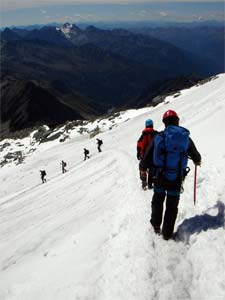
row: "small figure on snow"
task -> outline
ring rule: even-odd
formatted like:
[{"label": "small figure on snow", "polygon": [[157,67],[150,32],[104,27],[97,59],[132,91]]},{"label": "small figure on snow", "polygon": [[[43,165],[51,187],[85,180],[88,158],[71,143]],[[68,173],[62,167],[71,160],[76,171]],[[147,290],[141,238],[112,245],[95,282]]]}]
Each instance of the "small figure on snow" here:
[{"label": "small figure on snow", "polygon": [[97,143],[98,147],[97,148],[99,152],[102,152],[101,147],[101,146],[103,143],[103,141],[102,140],[97,138],[96,141],[97,139]]},{"label": "small figure on snow", "polygon": [[47,175],[45,170],[40,170],[42,183],[45,183],[47,181],[45,177]]},{"label": "small figure on snow", "polygon": [[67,166],[67,163],[62,160],[60,164],[61,164],[62,168],[62,173],[68,172],[67,171],[65,167]]},{"label": "small figure on snow", "polygon": [[[146,171],[153,162],[154,170],[154,192],[152,200],[151,223],[154,229],[155,233],[160,233],[162,221],[163,219],[162,231],[163,237],[166,241],[171,238],[173,234],[175,223],[177,217],[179,200],[183,182],[190,169],[187,166],[188,158],[190,157],[195,165],[201,165],[201,155],[197,150],[194,143],[189,136],[190,132],[185,128],[179,126],[179,118],[176,112],[172,110],[167,110],[163,116],[163,122],[166,128],[156,136],[151,146],[147,150],[144,157],[140,163],[140,170],[141,176],[146,176]],[[166,208],[163,218],[163,205],[166,197]]]},{"label": "small figure on snow", "polygon": [[[151,119],[147,119],[145,122],[145,129],[143,130],[141,135],[138,141],[137,142],[137,159],[141,161],[142,160],[147,149],[150,143],[151,143],[158,132],[157,131],[153,129],[153,122]],[[147,171],[147,177],[143,176],[140,176],[140,178],[142,183],[142,187],[145,191],[147,188],[152,189],[153,187],[153,170],[152,166],[150,166]]]},{"label": "small figure on snow", "polygon": [[90,158],[89,154],[89,150],[85,148],[84,149],[84,161],[88,158],[89,159]]}]

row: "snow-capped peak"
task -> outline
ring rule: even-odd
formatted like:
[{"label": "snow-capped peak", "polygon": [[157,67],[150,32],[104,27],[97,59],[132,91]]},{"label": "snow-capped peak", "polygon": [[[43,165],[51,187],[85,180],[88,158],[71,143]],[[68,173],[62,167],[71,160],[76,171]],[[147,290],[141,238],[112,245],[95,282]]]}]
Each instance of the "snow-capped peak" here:
[{"label": "snow-capped peak", "polygon": [[66,23],[60,28],[61,30],[65,35],[65,36],[69,38],[70,36],[71,30],[73,26],[72,24]]},{"label": "snow-capped peak", "polygon": [[80,32],[81,31],[79,27],[75,26],[74,24],[66,23],[61,26],[62,27],[56,28],[56,29],[61,31],[67,38],[71,38],[71,34],[76,35],[78,35]]}]

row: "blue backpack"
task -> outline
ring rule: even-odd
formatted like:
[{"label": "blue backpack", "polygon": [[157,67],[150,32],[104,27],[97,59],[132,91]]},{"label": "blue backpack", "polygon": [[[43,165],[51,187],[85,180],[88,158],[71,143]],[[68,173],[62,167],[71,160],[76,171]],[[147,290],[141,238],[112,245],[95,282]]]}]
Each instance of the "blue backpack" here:
[{"label": "blue backpack", "polygon": [[184,177],[186,168],[187,168],[188,156],[189,138],[190,132],[186,129],[182,127],[170,125],[162,132],[158,134],[154,140],[153,164],[156,169],[156,178],[161,174],[163,174],[164,178],[169,181],[181,180],[182,181]]}]

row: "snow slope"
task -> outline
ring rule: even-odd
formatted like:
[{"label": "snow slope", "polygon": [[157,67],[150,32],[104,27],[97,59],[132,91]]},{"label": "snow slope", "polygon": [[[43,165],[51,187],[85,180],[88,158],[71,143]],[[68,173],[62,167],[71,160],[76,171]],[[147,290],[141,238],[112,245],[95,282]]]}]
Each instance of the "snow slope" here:
[{"label": "snow slope", "polygon": [[[80,137],[71,133],[72,138],[61,144],[55,142],[41,147],[20,165],[7,165],[0,169],[1,182],[0,197],[0,299],[34,300],[38,299],[121,300],[162,300],[166,299],[225,300],[225,243],[224,226],[225,192],[224,182],[225,172],[225,141],[224,137],[225,117],[225,74],[221,74],[215,79],[205,84],[182,91],[179,97],[169,97],[160,105],[137,112],[137,116],[132,112],[130,119],[99,135],[104,141],[103,152],[97,154],[96,138],[90,139],[87,134]],[[152,191],[141,191],[138,175],[138,163],[136,159],[136,143],[146,118],[152,118],[158,130],[163,129],[162,114],[169,109],[175,109],[180,117],[180,124],[190,129],[192,138],[202,155],[202,167],[198,169],[197,196],[197,204],[193,207],[193,165],[190,161],[191,171],[185,183],[185,191],[181,198],[176,226],[179,241],[164,241],[153,233],[149,223]],[[41,184],[39,169],[47,169],[47,184]],[[68,164],[68,172],[61,175],[60,162],[63,158]],[[83,147],[90,149],[92,158],[83,162]]]}]

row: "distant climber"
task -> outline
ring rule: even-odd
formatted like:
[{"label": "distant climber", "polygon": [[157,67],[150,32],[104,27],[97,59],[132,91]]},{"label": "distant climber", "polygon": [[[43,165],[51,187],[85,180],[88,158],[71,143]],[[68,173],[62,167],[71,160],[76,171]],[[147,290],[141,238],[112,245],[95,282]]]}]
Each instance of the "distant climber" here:
[{"label": "distant climber", "polygon": [[40,170],[42,183],[45,183],[47,181],[45,177],[47,175],[45,170]]},{"label": "distant climber", "polygon": [[96,141],[97,139],[97,145],[98,147],[97,148],[99,152],[102,152],[101,147],[103,143],[103,141],[102,140],[97,138]]},{"label": "distant climber", "polygon": [[62,160],[60,164],[61,164],[62,169],[62,173],[68,172],[67,171],[66,169],[67,163]]},{"label": "distant climber", "polygon": [[89,153],[90,153],[88,149],[84,148],[84,161],[88,158],[89,159],[90,158]]},{"label": "distant climber", "polygon": [[[145,122],[145,129],[143,130],[141,135],[137,143],[137,158],[138,160],[142,160],[144,157],[144,155],[148,147],[152,142],[154,138],[158,132],[157,131],[153,129],[153,122],[151,119],[147,119]],[[150,189],[154,188],[153,187],[152,176],[153,176],[152,171],[152,166],[150,165],[147,171],[147,177],[148,178],[144,177],[141,179],[142,183],[142,188],[145,189],[148,187]]]}]

